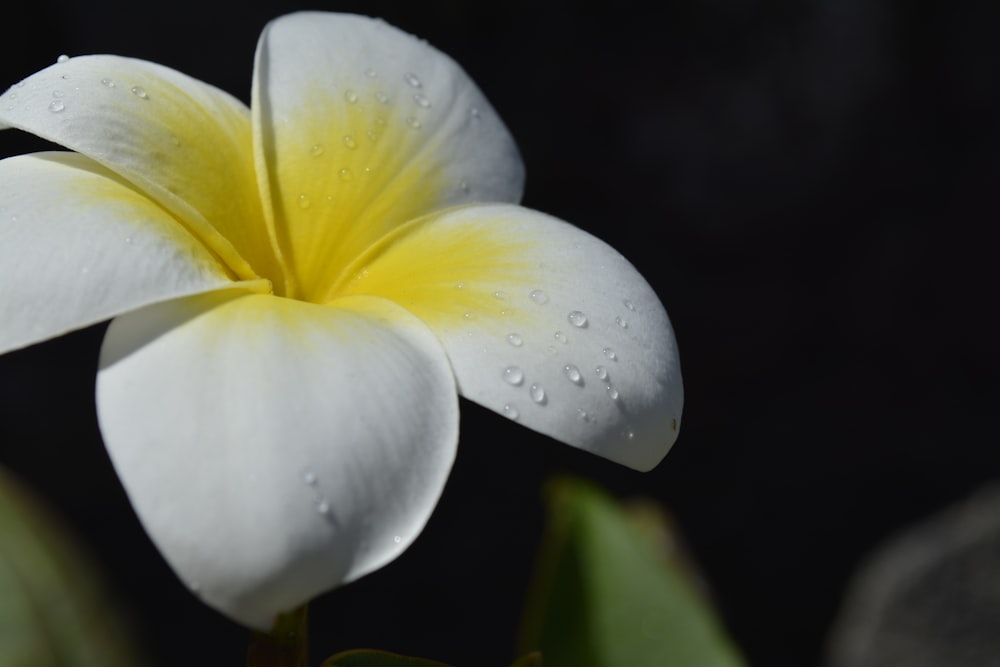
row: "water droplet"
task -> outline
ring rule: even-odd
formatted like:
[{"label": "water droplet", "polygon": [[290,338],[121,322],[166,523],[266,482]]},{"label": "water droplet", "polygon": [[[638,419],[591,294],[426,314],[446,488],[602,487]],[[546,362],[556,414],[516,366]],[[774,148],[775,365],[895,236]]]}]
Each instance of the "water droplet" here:
[{"label": "water droplet", "polygon": [[317,476],[311,471],[306,471],[302,477],[304,483],[310,486],[316,485],[317,480]]},{"label": "water droplet", "polygon": [[475,313],[471,312],[465,312],[463,316],[465,320],[472,320],[476,318],[476,317]]},{"label": "water droplet", "polygon": [[358,146],[355,140],[351,135],[344,135],[342,139],[345,146],[349,149],[354,149]]},{"label": "water droplet", "polygon": [[624,329],[628,328],[628,324],[626,320],[625,320],[620,316],[616,316],[615,320],[619,327],[623,328]]},{"label": "water droplet", "polygon": [[523,344],[523,339],[519,334],[515,333],[509,333],[506,338],[509,344],[515,347],[521,347]]},{"label": "water droplet", "polygon": [[133,86],[130,91],[137,97],[144,100],[148,100],[148,93],[143,87],[139,86]]},{"label": "water droplet", "polygon": [[545,404],[546,400],[546,394],[543,388],[540,384],[535,383],[530,386],[529,391],[529,395],[534,402],[538,404]]},{"label": "water droplet", "polygon": [[366,133],[368,138],[373,142],[377,141],[380,135],[373,129],[368,129]]},{"label": "water droplet", "polygon": [[112,88],[116,87],[116,84],[113,79],[105,77],[107,78],[101,78],[101,82],[105,87]]},{"label": "water droplet", "polygon": [[578,368],[572,364],[566,364],[563,369],[564,375],[572,382],[579,385],[582,384],[582,376]]},{"label": "water droplet", "polygon": [[298,205],[300,209],[308,209],[310,206],[310,201],[307,195],[301,193],[298,197]]},{"label": "water droplet", "polygon": [[53,100],[48,106],[48,108],[51,112],[56,113],[62,112],[65,108],[65,104],[60,100]]},{"label": "water droplet", "polygon": [[630,430],[629,430],[625,433],[625,437],[629,440],[634,440],[635,436],[635,435],[634,431]]},{"label": "water droplet", "polygon": [[431,106],[431,102],[423,95],[419,93],[413,95],[413,99],[416,104],[422,108],[428,108]]},{"label": "water droplet", "polygon": [[608,372],[604,366],[598,366],[594,369],[596,374],[600,380],[605,381],[608,379]]},{"label": "water droplet", "polygon": [[367,68],[365,71],[365,75],[370,78],[375,78],[377,75],[377,71],[372,68]]},{"label": "water droplet", "polygon": [[609,360],[617,361],[617,354],[611,347],[606,347],[602,349],[604,354]]},{"label": "water droplet", "polygon": [[462,281],[460,281],[455,284],[455,288],[460,290],[465,288],[466,287],[466,283]]},{"label": "water droplet", "polygon": [[635,311],[635,307],[633,303],[627,299],[626,298],[623,302],[624,306],[630,311]]},{"label": "water droplet", "polygon": [[321,515],[325,515],[329,513],[330,509],[330,504],[326,501],[320,501],[317,506],[317,510]]},{"label": "water droplet", "polygon": [[383,91],[380,90],[375,92],[375,96],[378,102],[382,104],[388,104],[389,99],[387,94]]},{"label": "water droplet", "polygon": [[480,112],[478,108],[476,107],[472,107],[470,111],[470,113],[474,120],[479,120],[480,118]]},{"label": "water droplet", "polygon": [[546,304],[549,300],[548,294],[541,290],[537,289],[530,292],[529,296],[534,303],[542,304]]},{"label": "water droplet", "polygon": [[588,320],[585,314],[580,311],[574,310],[569,313],[567,318],[570,324],[578,328],[583,328],[587,326]]},{"label": "water droplet", "polygon": [[310,151],[310,155],[314,157],[318,157],[324,154],[325,150],[323,144],[318,143],[311,145]]},{"label": "water droplet", "polygon": [[133,244],[133,239],[131,236],[127,236],[124,240],[126,244],[130,245]]},{"label": "water droplet", "polygon": [[345,100],[350,104],[355,104],[358,100],[358,94],[353,90],[349,89],[345,91],[344,96]]},{"label": "water droplet", "polygon": [[404,75],[404,79],[411,87],[418,88],[422,86],[420,79],[416,75],[412,73],[408,73]]},{"label": "water droplet", "polygon": [[586,422],[590,420],[587,411],[581,408],[577,408],[577,414],[578,418]]},{"label": "water droplet", "polygon": [[556,331],[554,334],[554,338],[559,342],[565,344],[569,341],[567,337],[562,331]]},{"label": "water droplet", "polygon": [[516,366],[511,366],[504,369],[503,376],[504,380],[509,384],[516,386],[521,385],[524,379],[524,375],[521,369]]},{"label": "water droplet", "polygon": [[349,168],[343,168],[338,171],[339,180],[343,182],[348,182],[352,180],[354,175],[352,170]]},{"label": "water droplet", "polygon": [[200,583],[196,582],[190,582],[189,587],[190,591],[196,595],[200,593],[201,587]]},{"label": "water droplet", "polygon": [[58,56],[56,62],[59,63],[64,63],[68,61],[70,59],[68,55],[63,54]]},{"label": "water droplet", "polygon": [[394,543],[398,544],[401,543],[402,539],[401,536],[397,535],[393,538]]},{"label": "water droplet", "polygon": [[460,183],[460,189],[461,189],[463,193],[468,193],[470,189],[468,184],[467,181],[463,180]]},{"label": "water droplet", "polygon": [[613,385],[608,384],[607,389],[607,393],[609,397],[613,400],[617,401],[620,395],[618,389]]},{"label": "water droplet", "polygon": [[515,420],[519,418],[519,413],[516,408],[509,404],[505,404],[503,407],[504,414],[510,419]]},{"label": "water droplet", "polygon": [[409,116],[406,121],[407,125],[413,129],[420,129],[422,125],[420,121],[416,118],[412,116]]},{"label": "water droplet", "polygon": [[65,93],[61,90],[56,89],[58,90],[53,90],[52,95],[53,98],[60,98],[64,97]]},{"label": "water droplet", "polygon": [[494,299],[495,298],[499,300],[506,300],[507,296],[505,292],[501,290],[498,290],[493,292]]}]

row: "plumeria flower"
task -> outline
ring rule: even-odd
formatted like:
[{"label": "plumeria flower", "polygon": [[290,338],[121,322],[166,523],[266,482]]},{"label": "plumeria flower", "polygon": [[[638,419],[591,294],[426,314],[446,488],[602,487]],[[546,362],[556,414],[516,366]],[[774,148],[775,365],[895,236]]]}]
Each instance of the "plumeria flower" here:
[{"label": "plumeria flower", "polygon": [[665,456],[680,427],[682,387],[675,340],[665,311],[646,280],[613,248],[567,223],[519,206],[524,172],[515,144],[486,98],[454,61],[425,43],[377,20],[349,15],[299,12],[268,24],[257,47],[250,107],[218,89],[155,63],[106,55],[64,58],[0,95],[0,127],[22,129],[70,149],[0,160],[0,352],[16,349],[113,317],[101,350],[96,397],[100,429],[114,465],[145,529],[176,573],[211,606],[250,627],[269,628],[278,614],[392,561],[418,536],[441,493],[456,453],[459,394],[540,433],[640,470],[649,470]]}]

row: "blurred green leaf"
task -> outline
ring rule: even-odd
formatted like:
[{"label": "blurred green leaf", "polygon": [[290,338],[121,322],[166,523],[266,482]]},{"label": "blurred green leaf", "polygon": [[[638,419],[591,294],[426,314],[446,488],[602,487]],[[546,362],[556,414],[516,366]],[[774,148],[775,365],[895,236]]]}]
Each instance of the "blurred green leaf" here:
[{"label": "blurred green leaf", "polygon": [[64,667],[135,667],[143,663],[137,660],[123,631],[123,623],[111,613],[90,565],[53,519],[44,512],[35,499],[6,472],[0,467],[0,667],[37,667],[42,665]]},{"label": "blurred green leaf", "polygon": [[536,651],[524,655],[515,661],[510,667],[542,667],[543,662],[541,653]]},{"label": "blurred green leaf", "polygon": [[246,667],[305,667],[309,664],[308,655],[308,605],[304,605],[288,613],[279,615],[271,632],[253,632],[247,650]]},{"label": "blurred green leaf", "polygon": [[549,497],[549,523],[522,629],[522,650],[540,650],[548,667],[737,667],[744,664],[697,588],[692,569],[684,565],[662,513],[647,507],[631,515],[597,488],[578,480],[558,480],[551,485]]},{"label": "blurred green leaf", "polygon": [[443,663],[435,661],[403,656],[383,651],[362,649],[343,652],[333,656],[323,663],[321,667],[449,667]]}]

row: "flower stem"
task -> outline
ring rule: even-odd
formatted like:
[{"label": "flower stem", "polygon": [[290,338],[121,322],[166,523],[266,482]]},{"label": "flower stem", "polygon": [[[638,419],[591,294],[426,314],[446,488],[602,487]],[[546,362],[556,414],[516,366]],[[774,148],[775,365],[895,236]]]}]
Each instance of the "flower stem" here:
[{"label": "flower stem", "polygon": [[280,615],[270,632],[254,632],[250,640],[247,653],[247,667],[308,667],[307,604],[303,606],[286,614]]}]

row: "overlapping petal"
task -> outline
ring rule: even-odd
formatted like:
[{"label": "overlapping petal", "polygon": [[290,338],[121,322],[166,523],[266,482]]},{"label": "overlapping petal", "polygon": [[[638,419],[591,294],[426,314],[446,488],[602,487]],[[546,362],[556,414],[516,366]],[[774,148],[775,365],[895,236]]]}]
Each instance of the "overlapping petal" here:
[{"label": "overlapping petal", "polygon": [[31,344],[157,301],[227,287],[235,284],[223,265],[170,214],[108,170],[80,154],[53,152],[13,157],[0,161],[0,352]]},{"label": "overlapping petal", "polygon": [[280,275],[258,196],[253,161],[249,109],[235,98],[207,84],[152,62],[107,55],[77,57],[52,65],[17,84],[0,96],[0,129],[14,126],[88,156],[117,173],[172,213],[240,278],[248,279],[266,275],[280,285]]},{"label": "overlapping petal", "polygon": [[341,288],[341,294],[377,294],[401,304],[426,322],[444,343],[464,396],[554,438],[640,470],[649,470],[662,459],[678,435],[684,394],[675,339],[666,313],[651,287],[624,257],[605,243],[558,219],[514,205],[458,207],[414,222],[372,247],[363,257],[352,280]]},{"label": "overlapping petal", "polygon": [[523,169],[515,144],[496,113],[473,82],[453,60],[427,44],[381,21],[358,16],[308,12],[285,16],[267,25],[258,45],[252,103],[258,168],[273,211],[275,228],[299,298],[319,302],[327,300],[339,279],[350,274],[352,262],[364,249],[397,226],[432,211],[457,204],[489,201],[518,202],[523,187]]},{"label": "overlapping petal", "polygon": [[446,356],[433,334],[411,314],[379,298],[354,297],[325,307],[275,297],[225,292],[186,298],[155,306],[115,319],[105,337],[97,388],[99,418],[106,445],[141,521],[174,570],[210,604],[247,625],[269,628],[277,613],[292,609],[320,592],[379,567],[398,555],[417,536],[438,498],[453,461],[457,439],[457,394]]}]

